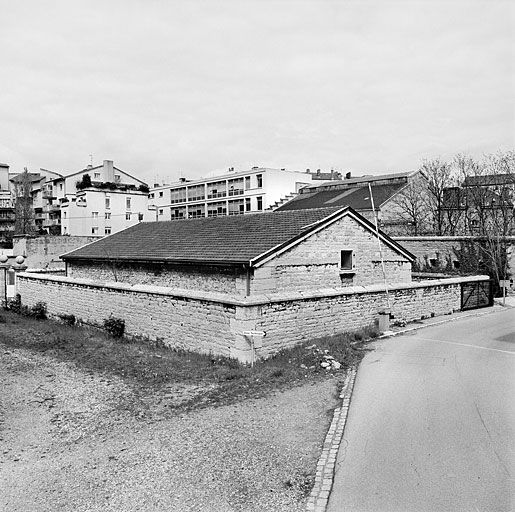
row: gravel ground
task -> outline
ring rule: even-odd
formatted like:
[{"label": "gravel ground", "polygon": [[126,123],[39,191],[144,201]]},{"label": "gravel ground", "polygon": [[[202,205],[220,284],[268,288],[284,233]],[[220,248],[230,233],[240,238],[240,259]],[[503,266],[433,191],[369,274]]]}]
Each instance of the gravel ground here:
[{"label": "gravel ground", "polygon": [[327,412],[336,405],[336,380],[330,378],[277,393],[269,397],[243,401],[230,405],[178,413],[166,406],[184,394],[197,393],[197,389],[166,389],[153,396],[139,397],[123,380],[77,369],[71,364],[57,362],[47,355],[6,347],[0,343],[0,506],[1,512],[78,511],[275,511],[286,512],[303,510],[330,417]]}]

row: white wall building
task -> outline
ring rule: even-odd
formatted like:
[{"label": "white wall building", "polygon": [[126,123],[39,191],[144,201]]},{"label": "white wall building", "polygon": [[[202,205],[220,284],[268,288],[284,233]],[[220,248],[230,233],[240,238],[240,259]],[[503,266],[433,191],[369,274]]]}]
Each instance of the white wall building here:
[{"label": "white wall building", "polygon": [[[53,235],[64,234],[78,236],[105,236],[121,230],[140,222],[148,211],[148,188],[147,184],[114,166],[112,160],[104,160],[101,166],[89,166],[77,172],[65,175],[41,168],[39,173],[30,173],[32,202],[37,232],[44,230]],[[84,182],[84,175],[89,175],[90,181]]]},{"label": "white wall building", "polygon": [[277,169],[254,167],[250,170],[246,171],[231,172],[217,176],[190,181],[183,179],[176,183],[168,185],[156,186],[150,190],[149,201],[149,207],[155,209],[155,220],[164,220],[242,214],[246,213],[261,212],[295,194],[304,186],[311,184],[314,176],[310,172],[289,171],[282,169]]},{"label": "white wall building", "polygon": [[[54,191],[54,204],[58,204],[60,212],[61,233],[80,236],[89,236],[93,235],[104,236],[114,233],[140,222],[148,211],[148,187],[144,182],[115,167],[111,160],[104,160],[103,165],[94,167],[90,166],[78,172],[53,181],[50,185]],[[91,186],[77,186],[86,174],[90,176]]]}]

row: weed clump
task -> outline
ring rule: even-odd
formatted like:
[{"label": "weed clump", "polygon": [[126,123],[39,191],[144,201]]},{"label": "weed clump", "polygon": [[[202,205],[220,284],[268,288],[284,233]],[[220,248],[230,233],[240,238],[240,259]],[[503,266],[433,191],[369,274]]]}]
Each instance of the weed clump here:
[{"label": "weed clump", "polygon": [[38,320],[43,320],[47,319],[47,304],[41,301],[36,303],[31,308],[21,303],[21,294],[16,294],[15,298],[9,300],[7,304],[6,309],[10,310],[20,315],[34,318]]},{"label": "weed clump", "polygon": [[104,329],[108,332],[108,334],[114,338],[122,338],[124,334],[125,330],[125,322],[123,319],[112,316],[108,317],[110,318],[104,319],[103,324]]},{"label": "weed clump", "polygon": [[33,305],[30,309],[30,315],[28,316],[31,316],[38,320],[43,320],[47,319],[47,306],[45,302],[40,301]]},{"label": "weed clump", "polygon": [[57,316],[67,325],[73,326],[74,325],[77,323],[77,319],[76,319],[75,315],[71,314],[70,315],[66,314],[61,314]]}]

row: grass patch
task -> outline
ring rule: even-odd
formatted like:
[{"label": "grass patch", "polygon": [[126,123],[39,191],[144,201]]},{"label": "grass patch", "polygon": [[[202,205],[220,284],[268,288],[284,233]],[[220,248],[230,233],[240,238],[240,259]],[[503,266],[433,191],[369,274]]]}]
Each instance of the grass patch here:
[{"label": "grass patch", "polygon": [[[363,355],[360,345],[378,334],[373,329],[363,330],[358,334],[345,334],[322,338],[283,350],[270,359],[257,362],[253,368],[243,365],[232,359],[198,354],[190,351],[168,349],[160,345],[152,346],[144,340],[121,344],[106,333],[92,327],[72,325],[71,318],[64,319],[65,323],[50,321],[38,321],[6,311],[3,316],[5,323],[0,326],[3,344],[13,347],[18,347],[44,353],[60,361],[73,362],[80,369],[121,377],[141,393],[149,393],[170,384],[183,384],[203,387],[206,391],[185,405],[189,408],[228,403],[239,399],[262,396],[274,390],[296,385],[310,379],[319,379],[329,375],[343,375],[343,371],[360,360]],[[342,365],[339,369],[322,367],[320,362],[331,361],[328,356]]]}]

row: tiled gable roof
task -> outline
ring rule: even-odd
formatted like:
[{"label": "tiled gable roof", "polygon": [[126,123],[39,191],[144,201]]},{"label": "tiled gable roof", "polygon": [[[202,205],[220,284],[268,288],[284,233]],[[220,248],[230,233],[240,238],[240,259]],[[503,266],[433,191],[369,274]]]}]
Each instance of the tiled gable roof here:
[{"label": "tiled gable roof", "polygon": [[[299,194],[295,198],[281,206],[276,211],[294,210],[314,208],[339,207],[349,206],[355,210],[372,210],[369,188],[365,186],[357,188],[337,189],[337,188],[306,193]],[[372,186],[373,197],[376,208],[392,197],[396,193],[402,189],[405,185],[403,182],[398,184],[378,185]]]},{"label": "tiled gable roof", "polygon": [[89,244],[62,256],[66,260],[78,259],[148,261],[220,263],[229,264],[248,263],[254,258],[281,244],[289,241],[309,230],[310,225],[320,222],[341,209],[337,208],[271,213],[253,214],[172,221],[140,223],[130,228]]}]

